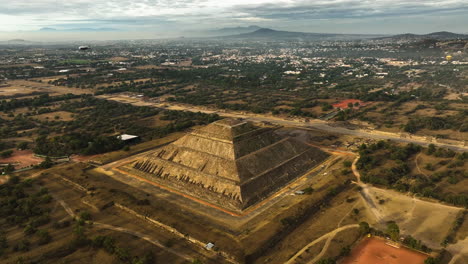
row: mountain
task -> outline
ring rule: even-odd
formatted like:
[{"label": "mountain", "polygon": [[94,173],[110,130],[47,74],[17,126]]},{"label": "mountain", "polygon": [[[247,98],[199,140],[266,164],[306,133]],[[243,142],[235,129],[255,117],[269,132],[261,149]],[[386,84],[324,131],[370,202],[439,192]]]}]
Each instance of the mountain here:
[{"label": "mountain", "polygon": [[44,32],[101,32],[118,31],[118,29],[112,28],[77,28],[63,29],[59,29],[48,27],[44,27],[40,29],[39,30],[39,31]]},{"label": "mountain", "polygon": [[228,27],[216,29],[211,29],[199,31],[186,31],[182,32],[184,36],[189,37],[219,37],[224,36],[241,34],[253,32],[259,29],[261,29],[261,27],[254,25],[250,25],[252,26],[242,27]]},{"label": "mountain", "polygon": [[324,33],[311,33],[301,32],[283,31],[275,30],[267,28],[261,28],[257,30],[252,32],[240,34],[225,36],[219,36],[223,38],[234,39],[266,40],[329,40],[345,40],[366,39],[380,37],[384,36],[382,35],[352,34],[346,34]]},{"label": "mountain", "polygon": [[466,34],[460,34],[444,31],[440,31],[442,32],[435,32],[427,34],[413,34],[409,33],[405,34],[401,34],[387,37],[379,38],[376,39],[378,40],[402,41],[417,41],[425,39],[445,40],[462,39],[468,39],[468,35]]},{"label": "mountain", "polygon": [[428,34],[424,35],[427,36],[429,36],[428,37],[442,40],[451,39],[468,39],[468,35],[463,34],[459,34],[445,31],[440,31],[442,32],[435,32]]},{"label": "mountain", "polygon": [[261,27],[254,25],[250,25],[252,26],[244,27],[230,27],[218,29],[210,30],[206,32],[211,34],[215,36],[232,35],[248,33],[253,32],[257,30],[261,29]]},{"label": "mountain", "polygon": [[23,39],[12,39],[10,40],[4,41],[0,41],[0,45],[27,45],[38,44],[39,42],[28,41]]},{"label": "mountain", "polygon": [[45,31],[52,32],[50,31],[54,32],[52,31],[57,31],[57,29],[49,27],[44,27],[38,30],[41,31]]}]

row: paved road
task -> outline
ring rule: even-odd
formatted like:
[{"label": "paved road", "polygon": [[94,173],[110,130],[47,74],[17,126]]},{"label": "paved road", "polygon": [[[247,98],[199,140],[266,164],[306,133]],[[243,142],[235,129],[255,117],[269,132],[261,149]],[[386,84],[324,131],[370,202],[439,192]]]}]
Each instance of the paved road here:
[{"label": "paved road", "polygon": [[219,110],[213,110],[195,106],[191,106],[171,104],[167,103],[163,104],[144,101],[143,100],[120,95],[114,96],[104,95],[97,97],[105,99],[142,106],[149,106],[172,110],[181,110],[194,112],[211,113],[216,113],[222,116],[236,118],[242,118],[253,121],[261,121],[274,123],[286,126],[315,129],[329,132],[355,136],[380,140],[384,140],[388,139],[399,142],[410,143],[426,146],[431,143],[435,144],[436,146],[449,148],[458,151],[468,151],[468,146],[458,145],[454,145],[436,142],[429,142],[420,138],[411,137],[407,138],[400,137],[400,135],[392,133],[387,133],[379,131],[366,131],[360,129],[356,130],[334,125],[325,121],[317,119],[311,119],[310,122],[305,122],[294,120],[287,120],[283,118],[273,116],[261,115],[250,113],[226,112]]}]

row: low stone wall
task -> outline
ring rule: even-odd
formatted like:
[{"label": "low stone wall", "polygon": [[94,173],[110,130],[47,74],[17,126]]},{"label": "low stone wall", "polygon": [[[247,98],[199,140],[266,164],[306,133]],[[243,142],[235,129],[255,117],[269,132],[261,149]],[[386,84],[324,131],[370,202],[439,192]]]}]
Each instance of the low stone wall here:
[{"label": "low stone wall", "polygon": [[259,246],[258,250],[246,256],[245,263],[255,263],[256,260],[262,256],[266,255],[270,250],[274,249],[276,245],[300,226],[303,222],[316,213],[320,211],[321,208],[328,205],[330,201],[340,193],[350,187],[350,182],[345,182],[347,183],[337,186],[334,193],[329,193],[323,197],[323,199],[314,204],[309,207],[304,209],[301,214],[293,218],[290,225],[285,226],[278,232],[272,237]]},{"label": "low stone wall", "polygon": [[[118,208],[136,217],[144,220],[160,228],[162,228],[177,236],[186,240],[189,242],[194,244],[202,248],[206,248],[205,247],[208,242],[206,242],[206,243],[189,236],[188,234],[184,234],[180,232],[176,229],[172,227],[146,216],[142,215],[135,211],[119,203],[115,203],[114,205]],[[227,260],[232,263],[239,263],[239,262],[235,260],[232,256],[225,252],[221,251],[218,250],[217,253],[224,257]]]},{"label": "low stone wall", "polygon": [[60,176],[58,176],[58,178],[65,182],[69,184],[76,189],[80,191],[87,192],[88,192],[87,188],[84,187],[79,184],[77,184],[77,183],[70,180],[64,177]]}]

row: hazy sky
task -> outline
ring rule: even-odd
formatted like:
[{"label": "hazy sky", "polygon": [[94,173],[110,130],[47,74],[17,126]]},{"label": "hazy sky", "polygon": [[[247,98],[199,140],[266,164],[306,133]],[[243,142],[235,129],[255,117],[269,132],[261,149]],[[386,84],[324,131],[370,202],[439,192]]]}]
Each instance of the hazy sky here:
[{"label": "hazy sky", "polygon": [[468,34],[468,0],[372,0],[213,0],[44,0],[0,0],[0,32],[35,31],[47,26],[61,30],[76,28],[114,28],[123,31],[181,34],[190,31],[225,27],[254,25],[292,31],[350,33],[425,33],[444,30]]}]

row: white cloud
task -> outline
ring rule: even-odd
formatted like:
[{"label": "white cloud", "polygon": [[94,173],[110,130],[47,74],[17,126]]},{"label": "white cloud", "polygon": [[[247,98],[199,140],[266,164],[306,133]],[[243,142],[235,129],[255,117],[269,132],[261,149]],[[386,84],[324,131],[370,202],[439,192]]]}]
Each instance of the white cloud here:
[{"label": "white cloud", "polygon": [[468,2],[464,0],[330,0],[238,0],[231,1],[211,0],[67,0],[0,0],[0,31],[17,30],[33,30],[47,26],[63,28],[67,28],[76,26],[99,27],[117,26],[121,28],[140,29],[171,23],[174,27],[181,26],[204,26],[233,25],[241,23],[268,23],[272,26],[288,24],[296,20],[314,21],[352,19],[369,19],[383,17],[405,17],[417,15],[436,14],[443,16],[449,16],[454,13],[468,12]]}]

